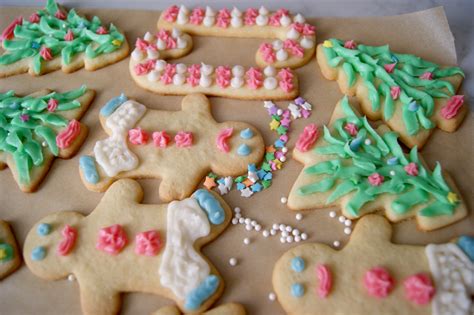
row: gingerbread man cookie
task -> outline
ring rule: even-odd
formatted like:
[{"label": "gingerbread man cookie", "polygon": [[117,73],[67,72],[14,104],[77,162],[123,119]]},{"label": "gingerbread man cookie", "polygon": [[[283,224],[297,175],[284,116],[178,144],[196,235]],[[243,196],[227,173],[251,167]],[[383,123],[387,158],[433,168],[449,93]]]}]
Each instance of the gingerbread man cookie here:
[{"label": "gingerbread man cookie", "polygon": [[328,128],[324,126],[324,136],[318,139],[318,130],[313,126],[308,126],[300,136],[293,152],[293,157],[305,165],[291,190],[288,200],[289,209],[296,210],[340,206],[344,216],[351,219],[358,218],[368,213],[383,209],[388,219],[393,222],[415,217],[419,228],[428,231],[446,226],[462,219],[467,215],[467,209],[453,181],[445,175],[438,162],[432,173],[426,166],[419,155],[415,146],[408,155],[404,153],[397,140],[398,134],[381,125],[376,129],[372,128],[366,117],[361,117],[349,103],[345,96],[336,106]]},{"label": "gingerbread man cookie", "polygon": [[407,314],[428,315],[450,315],[454,314],[467,315],[472,311],[472,301],[471,297],[474,292],[474,237],[461,236],[456,243],[440,244],[431,244],[427,246],[400,245],[391,243],[391,225],[383,217],[375,215],[367,215],[358,222],[348,244],[341,250],[335,250],[324,244],[315,243],[300,245],[289,250],[278,260],[274,268],[272,282],[279,301],[288,314],[307,314],[374,315],[378,314],[391,315]]},{"label": "gingerbread man cookie", "polygon": [[21,190],[25,192],[34,192],[46,175],[55,157],[67,159],[73,156],[83,143],[87,135],[87,127],[78,121],[89,107],[95,95],[94,91],[83,86],[78,89],[60,93],[48,90],[44,90],[24,97],[17,96],[13,90],[5,93],[0,93],[0,170],[8,166]]},{"label": "gingerbread man cookie", "polygon": [[15,238],[11,229],[8,223],[0,219],[0,280],[1,280],[16,270],[21,264],[21,260],[17,244]]},{"label": "gingerbread man cookie", "polygon": [[[221,305],[200,314],[204,315],[245,315],[246,311],[242,305],[234,303],[229,303],[227,304]],[[154,315],[180,315],[182,314],[178,307],[174,306],[168,306],[160,309],[151,314]]]},{"label": "gingerbread man cookie", "polygon": [[189,9],[183,5],[179,7],[174,5],[162,12],[158,21],[158,29],[163,28],[169,30],[176,28],[193,35],[245,38],[277,38],[274,42],[261,44],[256,55],[256,61],[259,66],[263,67],[271,65],[277,68],[296,68],[304,65],[310,61],[315,51],[315,27],[307,22],[301,14],[293,15],[286,9],[282,8],[272,13],[263,6],[259,9],[249,8],[242,12],[235,7],[231,10],[224,8],[217,12],[210,7],[203,8],[199,7]]},{"label": "gingerbread man cookie", "polygon": [[464,101],[464,95],[456,95],[465,74],[459,67],[443,67],[413,55],[395,53],[391,51],[388,45],[378,47],[358,44],[351,40],[346,42],[336,39],[330,39],[317,46],[317,60],[324,77],[329,80],[337,80],[340,88],[344,94],[357,97],[361,105],[362,112],[372,120],[382,120],[393,130],[399,133],[401,141],[411,148],[415,146],[421,149],[436,126],[444,131],[453,132],[458,128],[468,111],[466,106],[462,106]]},{"label": "gingerbread man cookie", "polygon": [[181,111],[152,110],[137,102],[128,99],[123,95],[111,100],[101,109],[100,118],[102,125],[109,135],[108,139],[100,140],[95,144],[93,156],[82,156],[80,162],[81,177],[87,188],[96,191],[104,191],[111,183],[119,178],[161,178],[159,193],[163,201],[182,199],[189,196],[206,174],[210,171],[226,176],[234,176],[246,173],[249,164],[258,163],[263,157],[265,148],[263,140],[259,132],[249,124],[238,122],[230,122],[216,123],[210,112],[210,103],[203,94],[192,94],[183,98]]},{"label": "gingerbread man cookie", "polygon": [[298,80],[295,73],[288,68],[278,70],[273,66],[267,66],[263,69],[258,67],[246,68],[240,65],[231,66],[223,65],[215,67],[204,63],[191,65],[167,63],[164,59],[178,58],[188,54],[192,49],[192,38],[187,34],[182,33],[179,29],[173,28],[172,32],[162,29],[155,35],[148,32],[143,39],[138,38],[130,60],[129,69],[132,77],[138,85],[150,91],[162,94],[179,95],[194,93],[203,93],[209,95],[243,99],[279,100],[284,99],[292,99],[298,95]]},{"label": "gingerbread man cookie", "polygon": [[24,255],[27,266],[36,275],[47,280],[59,280],[73,273],[80,287],[82,307],[84,314],[116,314],[120,310],[120,292],[140,292],[156,294],[172,299],[184,312],[203,312],[223,293],[223,281],[215,267],[201,254],[201,248],[222,233],[229,223],[232,215],[229,207],[217,194],[204,190],[198,190],[189,198],[167,204],[153,205],[139,204],[143,196],[143,191],[138,183],[128,178],[116,182],[109,188],[95,210],[88,217],[74,211],[60,212],[50,215],[37,222],[27,236],[24,248]]},{"label": "gingerbread man cookie", "polygon": [[0,78],[27,72],[32,75],[37,76],[60,69],[67,74],[83,67],[87,70],[92,71],[119,61],[128,55],[129,49],[125,36],[111,23],[107,28],[96,15],[90,21],[78,15],[73,8],[68,12],[53,0],[47,0],[46,9],[35,12],[27,19],[18,16],[1,34],[0,39],[4,52],[0,54]]}]

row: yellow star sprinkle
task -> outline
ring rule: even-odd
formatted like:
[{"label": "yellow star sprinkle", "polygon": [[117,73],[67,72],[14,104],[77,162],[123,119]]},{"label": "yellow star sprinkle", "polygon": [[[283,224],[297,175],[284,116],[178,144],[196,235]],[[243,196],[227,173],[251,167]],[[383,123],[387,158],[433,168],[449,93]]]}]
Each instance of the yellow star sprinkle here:
[{"label": "yellow star sprinkle", "polygon": [[332,48],[333,46],[331,41],[327,40],[326,39],[323,43],[323,46],[328,48]]},{"label": "yellow star sprinkle", "polygon": [[7,256],[6,250],[2,248],[1,250],[0,248],[0,260],[4,260]]},{"label": "yellow star sprinkle", "polygon": [[279,160],[275,160],[274,162],[277,169],[280,170],[282,167],[282,162]]},{"label": "yellow star sprinkle", "polygon": [[281,123],[276,120],[274,118],[269,125],[271,130],[276,130],[279,126],[280,124]]},{"label": "yellow star sprinkle", "polygon": [[122,41],[115,39],[112,41],[112,44],[116,46],[120,46],[122,43]]},{"label": "yellow star sprinkle", "polygon": [[447,196],[448,201],[452,204],[458,203],[459,199],[456,193],[450,192],[449,192]]}]

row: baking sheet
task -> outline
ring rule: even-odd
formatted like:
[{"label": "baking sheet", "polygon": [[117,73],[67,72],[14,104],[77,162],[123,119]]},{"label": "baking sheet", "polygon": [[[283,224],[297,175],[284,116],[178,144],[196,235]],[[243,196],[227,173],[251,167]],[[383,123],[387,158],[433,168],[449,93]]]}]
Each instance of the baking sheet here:
[{"label": "baking sheet", "polygon": [[[154,95],[136,86],[128,74],[128,58],[118,63],[94,72],[81,70],[69,75],[57,71],[38,78],[33,78],[26,74],[0,80],[0,91],[14,89],[19,94],[27,94],[45,87],[62,91],[78,87],[84,83],[97,91],[96,99],[82,120],[90,129],[89,137],[77,155],[72,160],[56,160],[44,182],[36,193],[26,195],[19,190],[8,169],[0,172],[0,218],[10,222],[21,246],[31,226],[49,213],[62,210],[76,210],[86,214],[93,210],[103,195],[86,190],[79,177],[78,157],[91,152],[95,141],[107,137],[98,120],[98,111],[106,101],[122,92],[151,108],[173,110],[179,110],[182,97]],[[272,291],[271,278],[274,263],[282,253],[297,244],[280,244],[278,237],[264,238],[260,233],[246,231],[243,225],[231,225],[225,233],[205,248],[204,252],[216,266],[224,278],[226,290],[217,303],[232,302],[242,303],[250,314],[279,314],[284,313],[278,303],[269,301],[268,294]],[[415,13],[391,17],[349,18],[325,18],[309,19],[317,28],[317,42],[330,37],[338,37],[374,45],[389,43],[394,51],[417,54],[429,60],[448,65],[456,64],[454,41],[442,7]],[[274,223],[290,224],[309,234],[309,240],[331,244],[335,239],[344,244],[349,239],[343,232],[343,226],[336,220],[328,217],[330,209],[305,212],[303,221],[296,221],[294,213],[280,203],[280,198],[287,195],[303,165],[289,159],[282,170],[275,173],[272,187],[248,199],[242,198],[236,190],[223,197],[232,207],[241,206],[243,214],[257,220],[267,229]],[[81,314],[78,284],[65,280],[53,282],[39,279],[23,265],[18,271],[0,283],[1,314]],[[432,168],[437,160],[454,178],[470,210],[473,204],[473,140],[474,124],[471,112],[456,133],[450,134],[437,130],[421,153]],[[336,83],[323,79],[315,60],[297,70],[301,84],[301,95],[314,105],[312,116],[306,120],[300,119],[292,123],[289,146],[293,147],[297,137],[305,125],[311,122],[321,125],[329,121],[334,105],[342,96]],[[262,41],[251,39],[207,38],[195,36],[193,53],[179,60],[186,63],[238,64],[253,66],[255,53]],[[213,115],[218,120],[243,120],[259,128],[268,144],[273,143],[275,136],[268,128],[269,118],[261,102],[231,100],[222,98],[211,98]],[[98,15],[104,23],[112,22],[125,32],[131,45],[146,32],[155,30],[159,12],[148,11],[81,9],[77,11],[88,16]],[[474,216],[471,212],[469,217],[458,223],[434,232],[426,233],[417,231],[414,220],[394,225],[394,242],[423,245],[432,242],[445,242],[462,233],[474,234]],[[131,293],[123,296],[122,314],[147,314],[173,302],[153,295]],[[0,30],[18,15],[29,16],[35,8],[0,8]],[[145,203],[158,203],[158,180],[141,180],[145,193]],[[236,257],[240,263],[232,268],[228,262],[230,257]],[[251,245],[243,244],[244,237],[251,237]],[[289,102],[276,102],[285,109]]]}]

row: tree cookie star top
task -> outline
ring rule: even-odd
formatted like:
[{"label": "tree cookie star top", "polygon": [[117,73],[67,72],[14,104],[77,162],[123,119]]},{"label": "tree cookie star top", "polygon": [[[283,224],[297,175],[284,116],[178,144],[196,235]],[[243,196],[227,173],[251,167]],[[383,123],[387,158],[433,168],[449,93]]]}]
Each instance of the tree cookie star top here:
[{"label": "tree cookie star top", "polygon": [[162,12],[158,21],[158,27],[170,30],[174,27],[193,35],[225,37],[277,39],[271,43],[267,42],[260,45],[256,55],[256,63],[262,67],[269,65],[279,68],[295,68],[305,65],[314,56],[316,38],[314,26],[306,22],[305,18],[300,14],[293,15],[286,9],[282,8],[272,13],[262,5],[259,9],[249,8],[242,12],[236,7],[231,9],[227,8],[216,10],[208,6],[206,8],[198,7],[190,9],[183,5],[179,6],[173,5]]},{"label": "tree cookie star top", "polygon": [[5,77],[29,71],[30,75],[41,75],[61,68],[66,73],[72,72],[84,66],[88,70],[92,71],[116,62],[126,57],[128,53],[128,44],[123,34],[112,23],[108,26],[102,24],[101,20],[95,16],[90,21],[78,15],[73,8],[68,12],[57,4],[54,0],[48,0],[45,9],[35,12],[27,19],[18,16],[3,32],[0,38],[4,51],[0,56],[0,77]]},{"label": "tree cookie star top", "polygon": [[353,41],[343,41],[336,39],[328,39],[318,46],[317,59],[323,75],[330,80],[337,80],[341,91],[347,95],[356,96],[361,103],[363,113],[373,120],[383,119],[391,129],[399,133],[402,141],[408,146],[421,148],[426,142],[434,127],[450,132],[455,131],[462,121],[467,111],[463,105],[464,95],[455,95],[465,75],[459,67],[444,67],[410,54],[393,53],[388,45],[380,46],[372,46],[357,44]]},{"label": "tree cookie star top", "polygon": [[467,215],[467,210],[452,180],[444,175],[438,162],[432,173],[425,165],[418,154],[417,147],[412,148],[409,154],[405,154],[397,141],[398,135],[383,125],[376,129],[372,128],[365,117],[360,117],[349,104],[346,96],[336,106],[329,127],[324,127],[324,136],[315,142],[315,147],[310,146],[304,150],[297,145],[293,155],[298,161],[304,163],[305,167],[294,184],[288,199],[288,206],[294,210],[321,208],[327,205],[340,205],[344,216],[351,218],[357,218],[371,212],[383,209],[389,220],[396,222],[416,216],[418,226],[423,230],[433,230],[459,221]]}]

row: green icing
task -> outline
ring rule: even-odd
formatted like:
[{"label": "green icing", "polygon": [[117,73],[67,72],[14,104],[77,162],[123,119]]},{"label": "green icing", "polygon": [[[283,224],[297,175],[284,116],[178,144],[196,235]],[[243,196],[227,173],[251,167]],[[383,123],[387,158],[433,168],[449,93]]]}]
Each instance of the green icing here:
[{"label": "green icing", "polygon": [[[390,89],[397,86],[401,88],[400,100],[402,104],[402,116],[408,135],[415,135],[422,129],[432,129],[435,125],[431,119],[434,107],[434,98],[449,98],[456,92],[453,86],[446,78],[456,75],[464,76],[463,71],[458,67],[448,67],[442,68],[438,65],[413,55],[392,53],[388,45],[380,46],[369,46],[360,44],[354,49],[344,48],[344,43],[337,39],[330,39],[331,47],[323,47],[323,51],[328,64],[333,68],[341,66],[348,79],[348,87],[352,87],[357,79],[356,74],[360,75],[368,91],[368,97],[372,107],[372,111],[376,112],[380,110],[381,102],[384,106],[383,117],[387,121],[393,117],[395,103],[390,94]],[[419,106],[416,112],[409,112],[407,106],[414,101]],[[391,74],[385,70],[384,65],[396,63],[395,70]],[[433,80],[420,79],[420,76],[430,71],[434,76]]]},{"label": "green icing", "polygon": [[[78,89],[63,93],[59,93],[53,92],[43,96],[35,97],[30,96],[20,97],[16,96],[13,90],[5,93],[0,93],[0,153],[4,152],[12,155],[17,170],[22,183],[29,183],[31,171],[33,167],[37,167],[42,165],[44,160],[44,150],[48,149],[53,155],[57,156],[59,152],[56,142],[57,130],[68,125],[69,121],[59,113],[79,108],[81,105],[77,98],[81,97],[87,90],[86,86],[83,86]],[[58,100],[58,107],[52,112],[48,111],[48,100],[53,99]]]},{"label": "green icing", "polygon": [[[45,9],[37,12],[40,17],[39,23],[31,23],[27,19],[23,19],[22,25],[17,25],[14,30],[14,38],[10,40],[4,40],[3,45],[5,52],[0,57],[0,65],[6,65],[11,64],[26,58],[33,57],[33,71],[40,74],[44,60],[40,55],[40,51],[42,47],[46,47],[50,49],[53,57],[61,56],[63,64],[70,64],[74,56],[80,53],[85,53],[87,58],[95,58],[100,55],[110,53],[120,48],[125,38],[123,34],[119,32],[115,26],[111,23],[108,29],[108,34],[97,34],[97,29],[103,25],[98,17],[93,17],[91,21],[81,17],[76,13],[74,9],[70,10],[65,20],[61,20],[55,17],[58,7],[54,0],[48,0]],[[71,42],[63,39],[68,31],[72,31],[74,38]]]},{"label": "green icing", "polygon": [[[314,154],[333,155],[334,159],[325,161],[306,167],[304,173],[310,176],[318,176],[319,180],[301,187],[296,192],[301,195],[307,195],[324,192],[331,192],[326,202],[331,203],[348,194],[352,193],[346,205],[346,211],[354,216],[359,216],[361,208],[367,203],[376,199],[378,195],[389,194],[396,196],[391,205],[393,211],[401,215],[411,211],[415,206],[424,205],[418,213],[423,216],[452,215],[458,201],[448,199],[449,194],[453,194],[451,189],[443,177],[439,162],[431,173],[420,163],[417,148],[413,148],[409,154],[405,154],[397,141],[398,135],[394,132],[386,132],[381,136],[370,125],[365,117],[359,117],[355,114],[348,101],[346,96],[340,101],[345,117],[337,119],[333,125],[333,131],[324,126],[324,139],[329,144],[313,149]],[[385,178],[380,185],[374,186],[369,183],[368,177],[376,172]],[[343,128],[348,122],[356,125],[358,129],[357,136],[351,137]],[[410,176],[405,170],[405,166],[414,162],[418,168],[418,176]],[[378,47],[379,51],[385,49]]]}]

